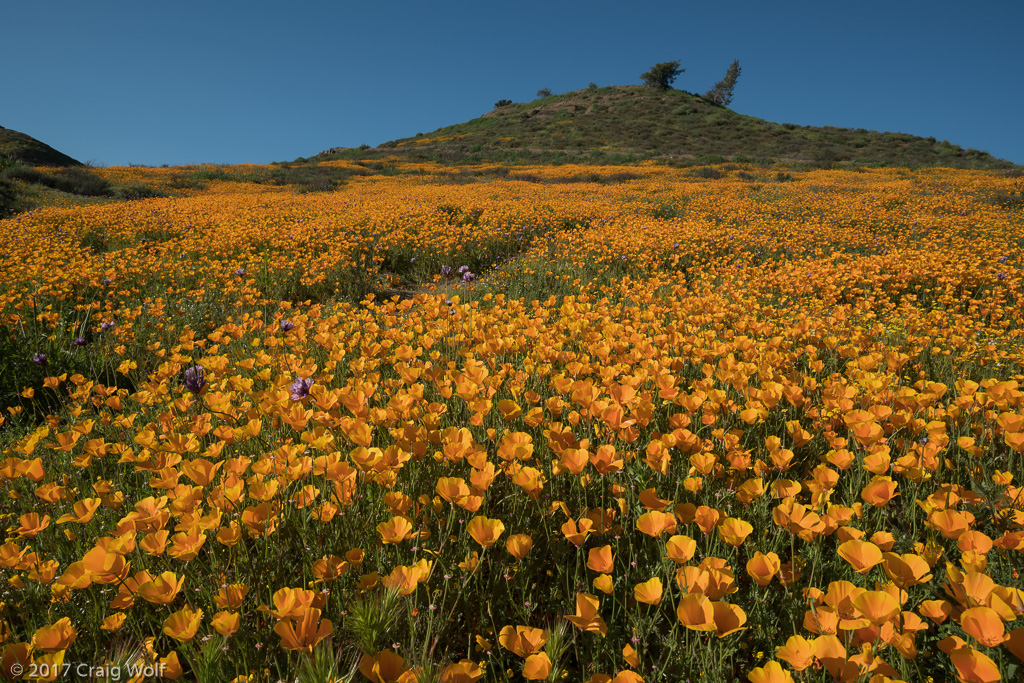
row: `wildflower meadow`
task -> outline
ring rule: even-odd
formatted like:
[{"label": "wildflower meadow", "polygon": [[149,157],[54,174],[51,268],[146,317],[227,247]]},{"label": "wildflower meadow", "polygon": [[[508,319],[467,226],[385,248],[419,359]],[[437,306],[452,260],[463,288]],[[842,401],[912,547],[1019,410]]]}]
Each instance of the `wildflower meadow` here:
[{"label": "wildflower meadow", "polygon": [[0,676],[7,680],[370,681],[374,683],[750,681],[765,682],[1014,681],[1024,676],[1024,217],[1010,197],[1021,180],[1005,172],[938,169],[801,170],[738,164],[692,169],[648,163],[625,166],[461,166],[394,160],[371,174],[354,162],[328,162],[349,175],[324,192],[252,181],[262,167],[97,168],[109,182],[144,184],[167,196],[134,200],[64,199],[0,221]]}]

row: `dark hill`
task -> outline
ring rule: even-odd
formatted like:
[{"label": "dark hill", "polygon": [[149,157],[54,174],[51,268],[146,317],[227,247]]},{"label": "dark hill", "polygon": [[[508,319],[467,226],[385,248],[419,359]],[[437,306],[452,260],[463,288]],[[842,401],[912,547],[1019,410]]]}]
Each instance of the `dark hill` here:
[{"label": "dark hill", "polygon": [[26,134],[0,126],[0,156],[34,166],[82,166],[83,164],[75,159]]},{"label": "dark hill", "polygon": [[901,133],[883,133],[861,129],[800,126],[786,123],[780,124],[738,113],[693,94],[678,90],[660,91],[640,86],[615,86],[585,89],[523,103],[505,104],[478,118],[414,137],[390,141],[374,149],[331,149],[316,158],[370,158],[390,153],[449,161],[631,161],[643,159],[686,160],[710,163],[727,160],[808,162],[820,164],[847,163],[865,165],[936,166],[976,168],[1011,168],[1013,164],[978,150],[964,149],[948,142]]}]

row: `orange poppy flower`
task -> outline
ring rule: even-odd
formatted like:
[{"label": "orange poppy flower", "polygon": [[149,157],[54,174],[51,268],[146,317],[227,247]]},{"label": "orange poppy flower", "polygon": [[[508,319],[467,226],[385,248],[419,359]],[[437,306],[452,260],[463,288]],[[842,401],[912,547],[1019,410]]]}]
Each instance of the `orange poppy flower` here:
[{"label": "orange poppy flower", "polygon": [[558,474],[564,471],[567,471],[574,475],[578,476],[582,474],[586,466],[590,462],[589,457],[589,452],[584,449],[579,449],[567,448],[562,451],[561,457],[557,464],[560,465],[559,471],[553,473]]},{"label": "orange poppy flower", "polygon": [[614,566],[614,554],[610,545],[589,549],[587,567],[593,571],[606,574],[610,574],[613,570]]},{"label": "orange poppy flower", "polygon": [[572,519],[568,520],[561,526],[561,530],[566,539],[573,543],[576,547],[580,547],[585,541],[586,537],[591,533],[594,526],[594,521],[588,518],[583,518],[578,522]]},{"label": "orange poppy flower", "polygon": [[963,513],[951,509],[933,511],[928,517],[927,525],[939,531],[945,538],[952,539],[957,539],[964,533],[970,529],[970,523]]},{"label": "orange poppy flower", "polygon": [[744,520],[730,517],[721,522],[717,527],[720,537],[728,544],[734,547],[740,547],[753,530],[753,526]]},{"label": "orange poppy flower", "polygon": [[835,635],[827,634],[818,636],[814,642],[816,659],[827,669],[834,679],[842,681],[853,681],[860,675],[859,667],[853,662],[847,660],[847,651],[840,640]]},{"label": "orange poppy flower", "polygon": [[690,537],[683,535],[676,535],[669,538],[666,544],[666,556],[679,564],[683,564],[689,561],[693,556],[696,550],[696,542]]},{"label": "orange poppy flower", "polygon": [[715,612],[713,604],[705,595],[698,593],[689,593],[682,598],[677,607],[677,618],[687,629],[699,631],[712,631],[716,630],[715,619]]},{"label": "orange poppy flower", "polygon": [[298,588],[283,587],[275,592],[272,597],[275,608],[269,612],[277,619],[298,618],[312,605],[316,596],[315,591]]},{"label": "orange poppy flower", "polygon": [[[622,671],[607,683],[644,683],[644,680],[642,676],[636,672],[627,669]],[[598,676],[595,674],[594,679]],[[593,683],[597,683],[596,679]]]},{"label": "orange poppy flower", "polygon": [[525,659],[523,670],[523,677],[528,680],[546,680],[550,674],[552,669],[552,663],[546,653],[542,652],[540,653],[531,655]]},{"label": "orange poppy flower", "polygon": [[239,610],[241,607],[250,589],[245,584],[231,584],[220,588],[214,598],[216,606],[221,609]]},{"label": "orange poppy flower", "polygon": [[314,577],[317,582],[330,582],[339,578],[348,572],[350,566],[348,562],[340,557],[333,555],[329,555],[317,560],[312,567],[312,572]]},{"label": "orange poppy flower", "polygon": [[359,663],[359,671],[372,683],[396,683],[405,670],[404,659],[390,650],[386,649],[375,655],[364,654]]},{"label": "orange poppy flower", "polygon": [[747,676],[748,680],[752,683],[794,683],[794,678],[775,661],[770,661],[765,666],[752,669]]},{"label": "orange poppy flower", "polygon": [[980,683],[994,683],[1003,680],[998,667],[991,658],[969,646],[964,646],[955,649],[949,653],[952,662],[962,680]]},{"label": "orange poppy flower", "polygon": [[900,613],[900,604],[892,595],[883,591],[865,591],[854,598],[853,603],[858,611],[875,626],[879,626]]},{"label": "orange poppy flower", "polygon": [[872,479],[861,491],[861,499],[865,502],[877,508],[883,507],[898,494],[896,493],[897,483],[891,477],[875,475]]},{"label": "orange poppy flower", "polygon": [[464,659],[456,663],[449,664],[441,673],[440,683],[476,683],[483,675],[483,671],[479,664],[467,659]]},{"label": "orange poppy flower", "polygon": [[37,513],[26,513],[19,518],[19,526],[12,531],[20,537],[33,539],[41,532],[50,526],[51,519],[49,515],[45,515],[41,516]]},{"label": "orange poppy flower", "polygon": [[206,536],[198,529],[193,529],[191,532],[175,534],[171,540],[171,546],[167,551],[168,555],[173,558],[182,561],[188,561],[194,559],[206,541]]},{"label": "orange poppy flower", "polygon": [[506,550],[518,560],[522,560],[530,551],[532,547],[532,539],[529,535],[523,534],[516,534],[509,537],[506,542]]},{"label": "orange poppy flower", "polygon": [[722,516],[720,512],[713,508],[701,505],[697,508],[694,515],[694,520],[700,528],[704,534],[710,534],[713,529],[717,526]]},{"label": "orange poppy flower", "polygon": [[634,596],[637,601],[651,605],[656,605],[660,603],[663,592],[663,588],[661,580],[657,577],[653,577],[647,581],[637,584],[634,588]]},{"label": "orange poppy flower", "polygon": [[72,512],[64,514],[58,518],[57,524],[62,524],[70,522],[85,524],[93,519],[96,511],[101,505],[101,498],[88,498],[77,501],[73,506]]},{"label": "orange poppy flower", "polygon": [[872,542],[860,540],[850,540],[838,546],[838,555],[847,561],[856,572],[863,575],[870,571],[874,566],[882,562],[883,558],[881,550]]},{"label": "orange poppy flower", "polygon": [[225,637],[230,637],[237,632],[240,626],[240,615],[236,612],[220,611],[216,613],[211,621],[213,628],[221,635]]},{"label": "orange poppy flower", "polygon": [[795,635],[789,637],[784,646],[783,646],[776,651],[776,656],[786,662],[797,671],[802,671],[813,664],[815,653],[815,648],[814,643],[799,635]]},{"label": "orange poppy flower", "polygon": [[73,644],[77,636],[77,630],[72,624],[68,617],[63,617],[53,624],[41,627],[35,631],[31,641],[34,649],[49,653],[65,650]]},{"label": "orange poppy flower", "polygon": [[503,532],[505,528],[504,524],[498,519],[490,519],[483,516],[476,516],[470,520],[467,526],[467,530],[471,537],[484,548],[488,548],[495,543]]},{"label": "orange poppy flower", "polygon": [[172,614],[164,621],[163,628],[163,633],[180,642],[187,642],[194,639],[203,616],[202,610],[193,610],[188,606]]},{"label": "orange poppy flower", "polygon": [[664,512],[667,508],[673,504],[674,501],[658,499],[655,487],[643,490],[639,495],[640,504],[646,509],[650,511],[656,510]]},{"label": "orange poppy flower", "polygon": [[975,551],[983,555],[987,554],[993,546],[992,539],[981,531],[972,530],[962,533],[957,540],[958,547],[962,552]]},{"label": "orange poppy flower", "polygon": [[115,612],[105,618],[100,628],[105,631],[114,632],[118,631],[122,627],[127,616],[124,612]]},{"label": "orange poppy flower", "polygon": [[1004,646],[1018,659],[1024,663],[1024,627],[1011,630],[1007,635]]},{"label": "orange poppy flower", "polygon": [[738,606],[719,601],[712,602],[714,617],[714,629],[718,638],[722,638],[738,631],[747,629],[743,626],[747,619],[745,612]]},{"label": "orange poppy flower", "polygon": [[524,659],[530,655],[540,651],[549,638],[546,630],[524,626],[514,626],[509,625],[504,627],[499,634],[499,644],[506,649]]},{"label": "orange poppy flower", "polygon": [[601,475],[606,475],[619,471],[623,466],[623,460],[616,452],[615,447],[611,445],[606,444],[598,447],[594,452],[590,454],[590,461]]},{"label": "orange poppy flower", "polygon": [[636,528],[644,534],[657,538],[666,532],[673,533],[676,529],[676,523],[675,518],[671,515],[663,512],[655,511],[649,511],[640,516],[637,520],[636,524]]},{"label": "orange poppy flower", "polygon": [[608,627],[599,613],[599,601],[597,597],[588,593],[576,593],[576,610],[575,615],[564,617],[569,621],[582,630],[607,636]]},{"label": "orange poppy flower", "polygon": [[380,535],[384,544],[397,544],[402,542],[409,538],[413,535],[414,527],[413,523],[407,517],[401,516],[393,516],[389,521],[377,525],[376,530]]},{"label": "orange poppy flower", "polygon": [[776,553],[771,552],[766,555],[758,551],[751,558],[746,564],[746,570],[748,575],[761,587],[766,587],[781,568],[781,562],[779,557]]},{"label": "orange poppy flower", "polygon": [[140,585],[136,592],[145,600],[152,603],[166,605],[173,601],[183,586],[184,577],[179,579],[174,573],[168,571],[153,579]]},{"label": "orange poppy flower", "polygon": [[150,555],[159,555],[164,554],[169,537],[169,531],[165,530],[151,532],[146,534],[139,543],[139,547],[145,552]]},{"label": "orange poppy flower", "polygon": [[918,555],[910,553],[899,555],[888,552],[883,554],[883,570],[896,585],[904,589],[929,581],[932,577],[929,566],[925,560]]},{"label": "orange poppy flower", "polygon": [[1005,630],[1003,621],[995,610],[985,606],[979,606],[965,610],[960,617],[960,624],[964,631],[978,642],[988,647],[996,647],[1003,643],[1005,636]]}]

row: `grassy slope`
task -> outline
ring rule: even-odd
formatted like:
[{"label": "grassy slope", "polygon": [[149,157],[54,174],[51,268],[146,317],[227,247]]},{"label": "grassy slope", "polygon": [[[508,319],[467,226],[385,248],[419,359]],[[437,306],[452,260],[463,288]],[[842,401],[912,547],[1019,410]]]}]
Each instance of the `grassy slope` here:
[{"label": "grassy slope", "polygon": [[316,158],[371,157],[386,153],[401,153],[448,161],[627,161],[652,158],[685,161],[714,162],[726,159],[796,161],[823,163],[846,162],[869,165],[933,166],[976,168],[1009,168],[1014,165],[977,150],[965,149],[947,142],[900,133],[882,133],[861,129],[797,126],[793,124],[779,124],[740,114],[682,90],[660,92],[639,86],[612,86],[555,95],[530,102],[500,107],[476,119],[439,129],[429,134],[388,142],[373,150],[328,150]]},{"label": "grassy slope", "polygon": [[83,164],[75,159],[26,134],[10,129],[0,127],[0,156],[35,166],[82,166]]}]

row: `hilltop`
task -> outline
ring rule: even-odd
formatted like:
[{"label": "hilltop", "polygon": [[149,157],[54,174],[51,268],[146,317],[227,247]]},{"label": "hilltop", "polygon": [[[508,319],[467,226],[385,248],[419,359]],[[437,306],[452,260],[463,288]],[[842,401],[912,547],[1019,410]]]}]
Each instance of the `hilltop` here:
[{"label": "hilltop", "polygon": [[84,166],[81,162],[26,134],[0,126],[0,157],[5,157],[11,160],[20,162],[34,166],[58,166],[63,167],[76,166]]},{"label": "hilltop", "polygon": [[808,162],[818,164],[846,163],[881,166],[938,166],[968,168],[1010,168],[1015,165],[978,150],[962,148],[948,142],[906,134],[833,127],[816,127],[776,123],[738,113],[694,94],[678,90],[659,91],[641,86],[608,86],[549,96],[527,103],[508,103],[472,120],[411,137],[383,143],[376,148],[330,149],[311,159],[368,158],[396,154],[454,162],[499,161],[569,161],[618,162],[651,159],[686,162],[757,161]]}]

